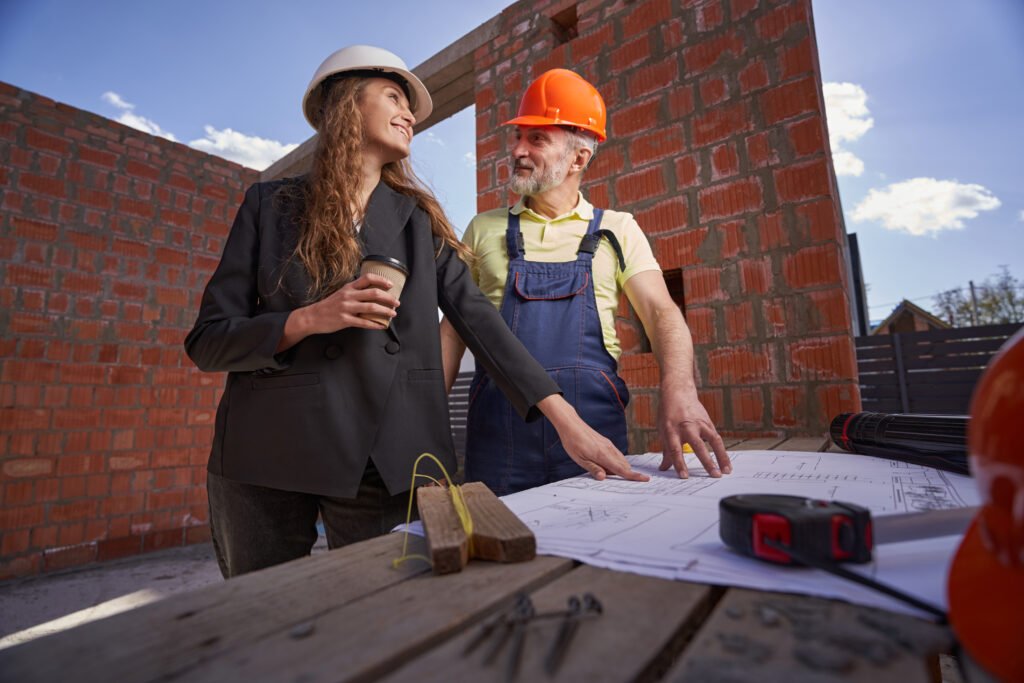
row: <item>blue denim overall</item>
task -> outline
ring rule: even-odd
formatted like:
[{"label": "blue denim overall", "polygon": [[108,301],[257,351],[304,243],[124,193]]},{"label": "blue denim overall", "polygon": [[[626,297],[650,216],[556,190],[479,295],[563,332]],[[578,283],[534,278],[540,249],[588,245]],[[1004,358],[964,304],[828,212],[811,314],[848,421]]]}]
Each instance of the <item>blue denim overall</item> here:
[{"label": "blue denim overall", "polygon": [[[596,208],[575,261],[552,263],[526,261],[518,214],[509,214],[506,241],[510,264],[500,312],[510,329],[554,379],[585,422],[625,453],[627,446],[627,434],[624,410],[629,398],[625,384],[617,374],[617,362],[605,348],[592,277],[592,258],[602,235],[611,235],[606,231],[598,231],[603,211]],[[527,424],[515,410],[478,364],[469,392],[466,456],[466,481],[482,481],[499,496],[574,476],[585,471],[567,455],[551,423],[544,417]]]}]

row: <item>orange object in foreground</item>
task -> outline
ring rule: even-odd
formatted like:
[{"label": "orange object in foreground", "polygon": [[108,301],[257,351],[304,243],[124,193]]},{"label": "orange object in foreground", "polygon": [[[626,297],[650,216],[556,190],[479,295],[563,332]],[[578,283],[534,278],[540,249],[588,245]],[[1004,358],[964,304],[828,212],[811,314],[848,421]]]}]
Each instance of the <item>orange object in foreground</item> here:
[{"label": "orange object in foreground", "polygon": [[955,556],[949,576],[949,618],[957,638],[974,663],[999,680],[1010,682],[1024,682],[1024,650],[1021,639],[1024,632],[1024,541],[1024,442],[1021,431],[1024,417],[1024,332],[1022,328],[999,350],[982,376],[972,398],[968,438],[970,468],[978,484],[982,505]]}]

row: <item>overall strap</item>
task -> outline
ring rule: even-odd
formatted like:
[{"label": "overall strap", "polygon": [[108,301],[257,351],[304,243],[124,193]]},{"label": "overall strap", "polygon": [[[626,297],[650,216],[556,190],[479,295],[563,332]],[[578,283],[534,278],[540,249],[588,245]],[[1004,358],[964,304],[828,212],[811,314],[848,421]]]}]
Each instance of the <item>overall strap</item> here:
[{"label": "overall strap", "polygon": [[626,265],[622,248],[613,232],[606,229],[599,229],[604,210],[602,209],[595,209],[593,218],[588,226],[587,234],[582,239],[577,253],[587,253],[593,255],[596,251],[602,237],[606,238],[616,253],[620,269],[625,272]]},{"label": "overall strap", "polygon": [[509,260],[511,261],[525,255],[524,239],[520,230],[520,216],[510,211],[508,217],[508,225],[506,233],[506,244]]}]

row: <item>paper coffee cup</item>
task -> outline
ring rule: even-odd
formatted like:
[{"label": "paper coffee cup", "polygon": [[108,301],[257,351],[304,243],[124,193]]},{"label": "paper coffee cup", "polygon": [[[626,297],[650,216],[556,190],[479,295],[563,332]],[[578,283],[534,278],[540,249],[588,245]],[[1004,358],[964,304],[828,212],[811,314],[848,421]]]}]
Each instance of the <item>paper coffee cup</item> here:
[{"label": "paper coffee cup", "polygon": [[[389,280],[393,286],[388,292],[397,299],[399,299],[408,274],[408,268],[400,261],[391,257],[380,255],[366,255],[361,262],[360,275],[373,274],[381,276]],[[386,316],[380,316],[364,314],[359,317],[380,323],[385,327],[390,326],[391,318]]]}]

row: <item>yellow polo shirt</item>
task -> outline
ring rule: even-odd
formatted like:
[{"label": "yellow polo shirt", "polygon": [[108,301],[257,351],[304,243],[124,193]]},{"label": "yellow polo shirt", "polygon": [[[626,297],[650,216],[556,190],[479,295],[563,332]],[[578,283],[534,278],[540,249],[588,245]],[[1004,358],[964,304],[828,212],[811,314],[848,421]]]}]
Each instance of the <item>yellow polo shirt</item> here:
[{"label": "yellow polo shirt", "polygon": [[[496,307],[500,308],[505,288],[509,264],[505,238],[509,211],[520,216],[520,229],[524,240],[526,261],[561,262],[576,260],[580,242],[594,213],[594,208],[580,193],[576,207],[564,215],[551,219],[540,215],[527,208],[522,199],[510,209],[502,208],[482,213],[473,218],[463,236],[463,242],[473,251],[475,258],[470,269],[475,282]],[[626,270],[621,270],[614,250],[607,239],[602,239],[593,259],[592,267],[596,301],[605,345],[611,356],[617,360],[621,352],[614,321],[623,284],[638,272],[661,271],[646,237],[630,213],[605,210],[600,227],[610,231],[618,238],[626,264]]]}]

